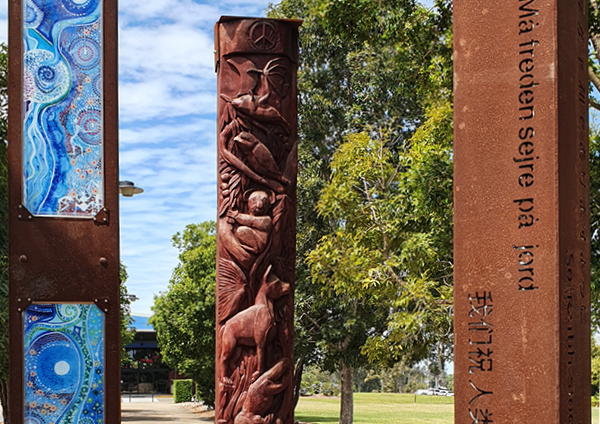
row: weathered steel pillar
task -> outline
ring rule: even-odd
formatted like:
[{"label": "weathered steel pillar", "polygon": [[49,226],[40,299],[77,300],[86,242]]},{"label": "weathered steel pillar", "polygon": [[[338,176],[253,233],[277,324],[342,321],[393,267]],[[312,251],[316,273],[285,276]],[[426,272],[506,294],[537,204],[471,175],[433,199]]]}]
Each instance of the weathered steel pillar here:
[{"label": "weathered steel pillar", "polygon": [[9,3],[9,226],[10,414],[12,423],[120,423],[120,335],[118,181],[117,25],[117,3],[113,0],[16,0]]},{"label": "weathered steel pillar", "polygon": [[454,0],[455,97],[455,363],[455,423],[590,423],[590,280],[589,217],[587,0],[514,0],[508,1]]},{"label": "weathered steel pillar", "polygon": [[293,303],[295,264],[296,179],[297,165],[296,73],[298,57],[298,28],[301,21],[222,17],[215,27],[215,37],[218,80],[218,193],[217,252],[216,423],[249,424],[268,419],[277,424],[293,424]]}]

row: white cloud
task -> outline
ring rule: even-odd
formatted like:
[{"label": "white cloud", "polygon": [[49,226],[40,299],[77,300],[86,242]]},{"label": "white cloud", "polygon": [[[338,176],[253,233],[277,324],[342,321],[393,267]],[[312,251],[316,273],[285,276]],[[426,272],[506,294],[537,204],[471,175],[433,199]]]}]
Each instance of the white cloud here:
[{"label": "white cloud", "polygon": [[157,124],[150,122],[143,124],[130,125],[120,130],[120,140],[121,148],[128,148],[135,145],[142,144],[146,145],[185,139],[198,134],[203,134],[206,139],[212,141],[216,132],[216,125],[214,119],[191,118],[193,119],[187,119],[183,122]]},{"label": "white cloud", "polygon": [[[172,247],[171,238],[177,231],[183,231],[186,225],[216,218],[216,78],[214,71],[214,56],[213,27],[220,16],[262,16],[270,0],[150,0],[142,4],[132,0],[121,0],[119,4],[119,91],[120,125],[120,180],[132,180],[146,192],[133,198],[120,198],[121,257],[129,272],[128,289],[141,299],[131,305],[134,312],[149,314],[154,295],[166,289],[173,269],[177,263],[178,251]],[[7,1],[0,2],[0,42],[7,40]]]}]

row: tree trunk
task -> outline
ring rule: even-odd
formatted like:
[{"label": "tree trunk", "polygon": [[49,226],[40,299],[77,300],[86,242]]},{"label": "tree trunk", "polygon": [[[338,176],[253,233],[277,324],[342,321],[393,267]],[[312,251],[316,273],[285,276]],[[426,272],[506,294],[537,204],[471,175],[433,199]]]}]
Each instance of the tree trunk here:
[{"label": "tree trunk", "polygon": [[352,374],[353,370],[351,366],[348,366],[341,361],[341,407],[339,424],[353,424],[353,387]]},{"label": "tree trunk", "polygon": [[10,424],[9,410],[8,391],[8,383],[6,379],[0,378],[0,402],[2,406],[4,424]]},{"label": "tree trunk", "polygon": [[301,357],[297,360],[294,372],[294,410],[297,405],[300,397],[302,377],[304,365],[304,358]]},{"label": "tree trunk", "polygon": [[442,383],[445,377],[445,361],[443,355],[443,351],[444,349],[442,343],[438,343],[437,350],[439,374],[437,385],[439,387]]}]

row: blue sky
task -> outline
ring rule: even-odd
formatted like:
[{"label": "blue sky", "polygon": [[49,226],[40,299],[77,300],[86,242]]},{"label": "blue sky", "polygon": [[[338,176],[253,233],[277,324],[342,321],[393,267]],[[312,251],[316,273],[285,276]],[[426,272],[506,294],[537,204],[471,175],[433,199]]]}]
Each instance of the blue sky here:
[{"label": "blue sky", "polygon": [[[166,289],[173,269],[177,263],[178,251],[171,245],[171,237],[187,225],[216,218],[216,78],[213,60],[213,26],[221,15],[247,16],[263,16],[270,0],[150,0],[142,3],[132,0],[119,0],[119,11],[120,180],[132,180],[146,192],[132,198],[121,198],[121,258],[129,272],[128,289],[140,299],[131,305],[135,314],[150,314],[155,295]],[[0,3],[0,42],[7,42],[7,1]]]},{"label": "blue sky", "polygon": [[142,4],[132,0],[123,0],[119,2],[120,118],[120,180],[132,180],[146,192],[132,198],[121,198],[121,257],[129,272],[128,289],[140,299],[131,305],[135,313],[150,314],[155,294],[166,289],[173,269],[176,265],[178,252],[171,244],[171,237],[187,225],[216,219],[216,76],[214,72],[214,57],[213,26],[221,15],[247,16],[263,16],[269,0],[152,0]]},{"label": "blue sky", "polygon": [[[264,10],[273,0],[151,0],[141,3],[133,0],[120,0],[119,5],[120,160],[120,179],[133,181],[145,190],[144,194],[130,198],[121,198],[121,257],[129,272],[128,289],[140,299],[131,306],[135,314],[150,314],[155,294],[165,291],[179,252],[171,245],[171,237],[188,224],[216,219],[216,79],[213,60],[213,26],[221,15],[247,16],[265,16]],[[0,42],[7,40],[7,2],[0,2]]]},{"label": "blue sky", "polygon": [[172,270],[176,264],[178,252],[171,246],[171,237],[190,223],[216,219],[216,81],[213,58],[213,26],[221,15],[246,16],[264,16],[264,10],[272,0],[204,0],[195,2],[191,0],[151,0],[142,6],[131,0],[121,0],[120,5],[120,153],[121,179],[131,180],[145,189],[145,194],[121,201],[121,256],[129,271],[128,290],[141,298],[131,306],[135,313],[149,313],[156,293],[166,289]]}]

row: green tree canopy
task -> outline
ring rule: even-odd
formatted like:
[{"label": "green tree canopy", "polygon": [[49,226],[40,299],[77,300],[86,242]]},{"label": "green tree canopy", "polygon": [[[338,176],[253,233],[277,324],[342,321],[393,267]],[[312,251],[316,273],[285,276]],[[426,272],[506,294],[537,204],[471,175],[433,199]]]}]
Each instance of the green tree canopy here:
[{"label": "green tree canopy", "polygon": [[[451,9],[449,1],[437,1],[434,9],[427,8],[412,0],[284,0],[269,11],[271,17],[305,19],[300,31],[299,98],[299,167],[296,313],[297,321],[295,356],[310,361],[321,358],[322,365],[353,366],[366,359],[390,362],[405,356],[428,356],[427,346],[433,344],[440,332],[448,340],[446,329],[427,334],[420,324],[429,318],[428,329],[434,329],[435,312],[426,308],[443,309],[447,323],[452,296],[447,288],[451,282],[451,208],[452,202],[451,153]],[[408,291],[411,284],[416,291],[413,297],[392,298],[401,290]],[[364,157],[364,149],[385,152],[379,157]],[[351,414],[342,406],[342,423],[351,422]],[[426,122],[431,125],[416,139],[414,132]],[[436,205],[435,211],[425,210],[430,205]],[[409,213],[402,223],[400,213]],[[413,143],[422,147],[413,152]],[[341,355],[340,346],[349,348]],[[392,235],[398,229],[402,236]]]},{"label": "green tree canopy", "polygon": [[157,332],[157,337],[163,361],[194,380],[196,384],[196,394],[207,405],[214,407],[215,339],[215,330],[216,320],[215,316],[216,228],[215,222],[211,221],[198,224],[189,224],[182,233],[178,233],[173,236],[173,244],[180,252],[178,264],[174,270],[167,290],[156,296],[153,308],[154,314],[150,321]]}]

